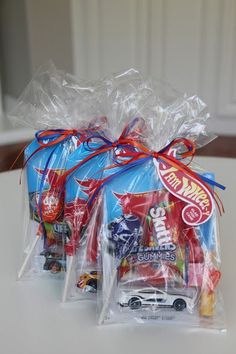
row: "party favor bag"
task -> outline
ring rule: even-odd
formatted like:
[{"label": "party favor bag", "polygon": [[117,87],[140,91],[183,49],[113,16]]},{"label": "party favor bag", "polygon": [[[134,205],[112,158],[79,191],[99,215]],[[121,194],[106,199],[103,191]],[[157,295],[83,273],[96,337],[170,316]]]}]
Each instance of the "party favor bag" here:
[{"label": "party favor bag", "polygon": [[64,175],[66,177],[64,215],[64,219],[69,230],[70,236],[65,246],[67,257],[67,273],[65,278],[65,282],[63,296],[63,302],[69,300],[76,300],[94,298],[94,293],[96,293],[98,282],[102,276],[97,262],[100,246],[100,239],[99,239],[102,215],[101,200],[101,196],[93,194],[103,183],[103,178],[106,167],[111,165],[119,151],[125,151],[128,145],[135,141],[137,141],[144,123],[143,119],[135,118],[128,123],[124,128],[122,133],[118,139],[113,141],[106,137],[105,132],[97,132],[93,134],[70,155],[67,164],[67,170]]},{"label": "party favor bag", "polygon": [[156,152],[144,145],[136,144],[135,150],[120,155],[119,163],[113,164],[104,177],[103,190],[103,215],[100,239],[101,249],[99,261],[102,272],[98,296],[98,323],[158,323],[177,324],[188,327],[224,328],[224,314],[221,297],[218,288],[220,277],[220,259],[217,212],[222,210],[222,204],[215,191],[215,187],[225,188],[214,181],[214,174],[205,172],[191,162],[196,146],[206,143],[207,137],[204,124],[209,115],[204,113],[205,105],[196,97],[184,97],[156,110],[163,115],[155,116],[160,131],[153,130],[153,146],[159,148]]},{"label": "party favor bag", "polygon": [[85,139],[87,133],[91,134],[92,129],[98,130],[98,126],[103,120],[99,111],[99,103],[96,104],[98,117],[94,117],[93,106],[97,100],[94,96],[95,86],[91,83],[79,82],[70,75],[56,69],[53,64],[49,64],[39,69],[20,97],[15,108],[11,113],[11,119],[16,123],[36,129],[35,138],[24,150],[23,185],[25,190],[24,197],[24,242],[22,258],[18,278],[47,273],[59,274],[66,269],[66,262],[65,243],[70,236],[68,227],[64,220],[65,179],[63,177],[70,154],[74,152]]},{"label": "party favor bag", "polygon": [[144,142],[148,131],[153,123],[151,118],[156,108],[156,97],[150,81],[145,79],[135,70],[131,69],[125,72],[111,75],[98,82],[96,91],[98,107],[106,116],[108,124],[107,129],[98,131],[90,135],[84,143],[68,158],[67,171],[65,206],[65,219],[69,229],[71,237],[66,246],[67,258],[67,271],[63,294],[63,301],[86,299],[96,299],[95,295],[101,276],[101,272],[97,262],[100,252],[100,228],[103,211],[101,207],[101,198],[93,197],[93,193],[102,185],[104,172],[108,166],[114,162],[119,151],[124,151],[128,145],[134,149],[130,144],[135,141]]}]

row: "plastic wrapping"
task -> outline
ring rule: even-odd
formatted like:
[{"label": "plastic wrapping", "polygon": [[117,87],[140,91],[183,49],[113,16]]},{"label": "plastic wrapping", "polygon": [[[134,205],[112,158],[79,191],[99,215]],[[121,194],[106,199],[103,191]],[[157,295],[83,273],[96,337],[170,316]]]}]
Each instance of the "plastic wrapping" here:
[{"label": "plastic wrapping", "polygon": [[[96,103],[96,82],[87,82],[83,80],[78,80],[71,75],[57,69],[51,61],[37,70],[32,79],[20,96],[14,109],[10,112],[9,117],[14,125],[27,126],[36,130],[49,129],[75,129],[84,125],[87,127],[90,120],[100,116],[99,109],[99,103]],[[97,106],[96,115],[94,107]]]},{"label": "plastic wrapping", "polygon": [[[193,326],[224,329],[224,317],[222,300],[218,290],[218,284],[220,277],[220,259],[217,220],[215,208],[209,220],[199,226],[191,226],[185,223],[182,218],[182,211],[186,204],[168,191],[161,182],[157,174],[156,167],[152,160],[145,163],[142,167],[138,166],[117,177],[105,187],[104,199],[100,267],[103,271],[99,300],[99,312],[98,323],[160,323],[181,324],[187,327]],[[204,174],[207,178],[213,179],[213,174]]]},{"label": "plastic wrapping", "polygon": [[73,149],[74,151],[79,143],[79,138],[74,136],[60,144],[42,149],[34,154],[40,146],[36,138],[25,150],[24,156],[26,163],[25,171],[23,183],[26,183],[26,193],[24,197],[27,199],[28,206],[25,212],[29,211],[28,222],[26,222],[24,233],[25,235],[23,260],[17,277],[27,276],[28,277],[48,271],[52,273],[59,273],[65,270],[66,266],[66,256],[64,250],[64,245],[66,241],[66,234],[67,226],[64,222],[64,196],[63,185],[58,189],[56,186],[59,179],[65,170],[68,157]]},{"label": "plastic wrapping", "polygon": [[[88,198],[91,194],[93,190],[102,178],[103,170],[110,160],[110,152],[93,157],[83,166],[77,168],[68,177],[66,183],[65,205],[64,209],[65,213],[65,221],[70,231],[70,238],[67,243],[66,247],[67,259],[67,274],[66,274],[62,301],[90,298],[88,293],[96,292],[95,272],[97,271],[97,231],[99,227],[100,212],[100,208],[97,201],[95,207],[90,207],[87,203]],[[97,148],[102,145],[98,143],[92,143],[89,148],[83,144],[73,153],[68,161],[68,169],[72,168],[94,153],[92,149]],[[82,285],[80,281],[82,277],[92,272],[93,276],[92,280],[87,279]]]},{"label": "plastic wrapping", "polygon": [[215,190],[218,185],[211,171],[204,172],[192,163],[196,148],[203,146],[215,137],[207,133],[206,124],[209,117],[206,106],[198,97],[179,93],[165,84],[144,78],[134,69],[112,75],[93,83],[78,81],[70,75],[63,73],[51,64],[38,72],[20,98],[17,106],[11,115],[13,121],[38,129],[34,141],[25,149],[25,165],[29,213],[24,251],[25,257],[19,272],[19,278],[25,274],[60,273],[66,271],[63,294],[63,300],[98,299],[98,323],[163,323],[224,329],[224,315],[221,297],[218,290],[218,285],[221,275],[217,209],[222,207]]},{"label": "plastic wrapping", "polygon": [[[103,182],[103,178],[106,167],[112,164],[117,150],[116,142],[109,139],[104,132],[98,132],[90,136],[87,142],[83,144],[71,154],[67,164],[68,169],[66,174],[68,174],[65,187],[65,192],[64,219],[70,231],[70,239],[66,245],[67,259],[67,275],[66,273],[63,295],[63,302],[69,300],[77,300],[87,298],[92,298],[97,289],[98,272],[97,267],[97,259],[99,255],[99,233],[102,215],[101,202],[101,198],[94,198],[94,203],[90,204],[89,201],[95,191]],[[141,129],[144,124],[144,120],[136,118],[126,125],[121,135],[125,139],[135,139],[135,141],[142,141]]]},{"label": "plastic wrapping", "polygon": [[[190,163],[193,156],[195,147],[200,147],[211,141],[214,137],[206,132],[206,123],[209,116],[205,104],[196,96],[189,97],[185,95],[176,96],[166,95],[166,87],[162,87],[165,93],[154,90],[156,95],[151,118],[146,120],[143,132],[144,149],[139,152],[139,143],[135,147],[135,151],[127,152],[126,147],[120,147],[118,162],[104,172],[102,219],[101,231],[99,235],[100,245],[99,268],[102,274],[97,275],[99,288],[98,297],[98,323],[158,323],[179,324],[187,326],[225,329],[223,303],[218,288],[218,284],[221,276],[217,211],[218,205],[212,185],[214,185],[214,175],[210,172],[204,172],[199,168]],[[154,89],[155,85],[151,85],[150,92]],[[129,107],[134,107],[129,103]]]},{"label": "plastic wrapping", "polygon": [[45,273],[59,274],[66,269],[66,258],[65,245],[70,235],[70,230],[64,220],[65,181],[64,176],[70,155],[76,150],[85,139],[87,134],[107,128],[107,119],[99,114],[95,115],[91,107],[95,100],[93,96],[96,89],[95,84],[76,81],[72,76],[56,69],[53,64],[49,64],[39,69],[18,100],[17,104],[10,116],[13,123],[28,126],[35,129],[41,129],[35,133],[35,139],[27,146],[24,152],[24,177],[26,205],[25,210],[24,240],[22,260],[17,278],[30,277]]},{"label": "plastic wrapping", "polygon": [[[127,102],[127,97],[132,96],[132,100],[137,104],[133,106],[139,108],[137,103],[141,100],[147,90],[147,84],[142,81],[139,74],[134,70],[130,70],[124,75],[119,75],[95,82],[79,81],[72,76],[57,69],[50,63],[39,69],[20,97],[16,106],[9,116],[14,124],[29,126],[35,129],[40,129],[35,135],[35,139],[24,151],[24,165],[26,179],[22,182],[26,184],[28,192],[25,196],[28,200],[29,210],[29,217],[24,231],[25,237],[23,257],[18,277],[27,276],[44,273],[59,273],[66,270],[66,255],[68,248],[66,242],[71,243],[75,233],[70,223],[68,197],[71,202],[70,188],[74,180],[74,175],[66,181],[64,177],[67,170],[77,163],[80,158],[80,151],[91,153],[91,143],[89,149],[83,144],[80,149],[80,144],[93,134],[100,132],[101,136],[114,142],[117,130],[121,133],[121,124],[129,121],[129,114],[130,106]],[[155,101],[152,97],[152,103],[145,107],[140,104],[140,108],[146,120],[150,119],[150,110],[155,108]],[[109,117],[112,103],[114,96],[120,99],[116,115]],[[80,187],[76,181],[75,193],[78,197]],[[64,218],[64,201],[66,197],[66,218]],[[108,84],[109,80],[113,81],[112,85]],[[93,179],[93,172],[89,177]],[[24,210],[28,213],[28,207]],[[81,204],[77,209],[82,208]]]},{"label": "plastic wrapping", "polygon": [[153,150],[158,151],[169,143],[176,137],[185,137],[195,142],[197,148],[200,148],[216,138],[216,135],[207,131],[207,122],[210,117],[206,104],[196,95],[191,96],[174,89],[167,83],[143,77],[140,72],[134,69],[129,70],[111,75],[97,83],[96,98],[95,103],[97,107],[95,108],[105,116],[108,117],[109,124],[114,137],[118,137],[125,124],[136,117],[142,117],[145,121],[145,126],[143,126],[143,134],[146,139],[146,144]]},{"label": "plastic wrapping", "polygon": [[[99,136],[91,136],[88,144],[83,145],[72,154],[68,162],[68,168],[72,168],[77,165],[105,143],[105,145],[116,141],[123,131],[124,136],[148,144],[148,138],[153,129],[154,124],[161,124],[163,117],[163,108],[160,107],[158,93],[155,89],[155,84],[149,79],[144,79],[140,73],[132,68],[124,72],[111,75],[97,82],[94,97],[95,101],[94,105],[95,109],[108,118],[108,129],[100,132]],[[86,240],[96,238],[96,236],[86,233],[87,220],[89,216],[87,202],[89,195],[99,182],[103,180],[104,169],[111,164],[115,156],[116,148],[114,145],[114,149],[108,151],[105,156],[102,154],[95,157],[88,161],[84,167],[78,166],[69,177],[66,184],[65,213],[66,222],[71,231],[72,237],[67,246],[67,267],[68,271],[65,280],[63,295],[63,301],[84,299],[89,298],[96,298],[89,293],[95,293],[97,285],[97,259],[88,260],[91,250],[87,250],[90,245]],[[97,235],[100,224],[98,219],[95,224],[90,227]],[[70,250],[72,241],[76,243],[74,251]],[[187,114],[183,111],[183,116]]]}]

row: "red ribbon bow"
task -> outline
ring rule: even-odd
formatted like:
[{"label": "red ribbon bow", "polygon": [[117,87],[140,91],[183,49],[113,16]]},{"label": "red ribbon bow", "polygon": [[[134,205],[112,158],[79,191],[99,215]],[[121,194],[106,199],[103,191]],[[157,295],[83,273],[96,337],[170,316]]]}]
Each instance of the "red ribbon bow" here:
[{"label": "red ribbon bow", "polygon": [[[218,183],[210,180],[204,177],[199,175],[195,172],[188,166],[191,162],[195,155],[196,148],[194,142],[188,139],[184,138],[176,138],[169,144],[164,148],[158,152],[150,150],[145,146],[137,141],[133,146],[139,150],[132,150],[126,149],[125,152],[121,152],[117,154],[117,158],[122,158],[122,160],[117,163],[105,168],[106,169],[111,169],[116,167],[135,166],[137,162],[143,159],[152,158],[158,159],[167,163],[173,167],[180,171],[184,174],[193,178],[204,185],[204,186],[212,196],[216,204],[221,215],[224,210],[223,204],[217,193],[212,189],[210,187],[205,181],[222,189],[225,189],[225,187]],[[186,164],[180,161],[187,158],[190,157],[190,160]],[[174,149],[176,153],[177,158],[171,153]],[[183,147],[182,151],[178,148],[182,146]],[[111,176],[106,178],[109,180]],[[129,144],[132,145],[132,140]]]}]

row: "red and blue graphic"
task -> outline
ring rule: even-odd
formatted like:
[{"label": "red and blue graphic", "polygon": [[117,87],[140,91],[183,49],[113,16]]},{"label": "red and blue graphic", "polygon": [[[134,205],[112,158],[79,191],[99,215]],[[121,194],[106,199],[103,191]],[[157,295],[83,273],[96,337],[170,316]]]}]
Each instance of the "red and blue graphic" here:
[{"label": "red and blue graphic", "polygon": [[43,149],[36,138],[25,150],[25,165],[29,198],[30,214],[31,219],[38,223],[38,229],[37,236],[43,236],[43,248],[40,254],[45,257],[45,263],[43,267],[44,270],[49,270],[54,273],[65,270],[65,258],[64,245],[69,235],[69,231],[64,221],[64,185],[61,184],[63,174],[65,171],[69,154],[76,149],[79,140],[74,137],[73,139],[68,139],[54,146],[48,146]]},{"label": "red and blue graphic", "polygon": [[[85,230],[91,215],[91,207],[88,203],[89,198],[97,188],[102,181],[105,166],[110,165],[110,151],[107,151],[94,157],[78,168],[71,174],[67,177],[65,191],[66,189],[64,213],[65,220],[71,231],[71,238],[66,247],[67,254],[73,255],[79,242]],[[89,150],[86,144],[81,144],[80,147],[71,154],[66,165],[68,170],[72,168],[88,157],[93,154],[94,150],[99,148],[102,144],[94,143],[90,143]],[[94,241],[96,238],[96,234],[90,236]],[[99,218],[96,222],[98,227]]]},{"label": "red and blue graphic", "polygon": [[[204,224],[197,226],[191,226],[185,223],[182,217],[182,212],[187,203],[169,192],[162,184],[152,160],[148,160],[140,166],[136,166],[122,174],[118,175],[107,184],[104,193],[104,205],[103,224],[107,225],[105,236],[109,245],[108,252],[115,254],[116,258],[121,260],[119,268],[120,279],[129,271],[136,272],[137,278],[146,279],[152,286],[162,285],[173,280],[183,286],[201,286],[203,277],[199,275],[205,263],[205,254],[214,252],[216,241],[215,218],[214,213]],[[137,228],[139,236],[136,240],[133,236],[134,243],[129,242],[129,236],[137,234]],[[212,264],[209,274],[215,274],[216,270]],[[214,180],[214,176],[206,172],[205,177]],[[114,173],[114,171],[106,171],[107,175]],[[134,227],[139,222],[140,228]]]}]

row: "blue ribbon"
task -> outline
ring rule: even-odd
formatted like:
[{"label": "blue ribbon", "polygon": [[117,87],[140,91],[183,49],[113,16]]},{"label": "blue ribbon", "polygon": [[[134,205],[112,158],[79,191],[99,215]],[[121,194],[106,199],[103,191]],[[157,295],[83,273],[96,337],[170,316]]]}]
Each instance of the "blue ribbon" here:
[{"label": "blue ribbon", "polygon": [[[113,174],[107,177],[105,180],[95,191],[88,203],[89,205],[90,206],[100,191],[105,185],[109,183],[115,178],[121,175],[127,171],[133,168],[141,165],[153,158],[152,156],[148,156],[139,159],[134,162],[124,166],[119,167],[119,170]],[[197,174],[203,181],[207,183],[213,187],[217,187],[221,189],[221,190],[225,190],[225,186],[217,182],[202,175],[198,174]],[[160,156],[158,159],[162,160],[161,159]]]}]

